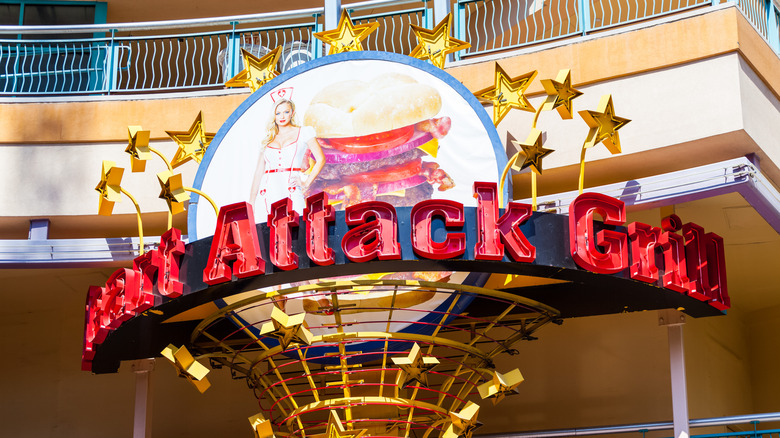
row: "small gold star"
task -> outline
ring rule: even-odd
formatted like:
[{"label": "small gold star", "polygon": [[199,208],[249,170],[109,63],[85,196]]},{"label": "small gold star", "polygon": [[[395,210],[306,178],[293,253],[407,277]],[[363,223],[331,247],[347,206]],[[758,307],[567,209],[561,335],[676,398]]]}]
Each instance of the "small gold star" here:
[{"label": "small gold star", "polygon": [[367,38],[370,34],[378,28],[380,23],[376,22],[354,25],[346,9],[343,9],[341,15],[338,25],[336,29],[314,33],[314,37],[330,45],[329,55],[352,51],[363,51],[362,41]]},{"label": "small gold star", "polygon": [[535,112],[535,108],[531,104],[526,97],[524,93],[537,74],[537,72],[533,71],[514,78],[510,78],[499,64],[495,63],[495,70],[494,85],[474,93],[476,97],[485,101],[490,101],[493,105],[493,118],[494,124],[496,127],[512,108],[520,109],[524,111]]},{"label": "small gold star", "polygon": [[394,364],[398,366],[401,370],[397,374],[396,384],[404,388],[414,381],[424,386],[428,387],[428,372],[437,365],[439,364],[439,360],[429,356],[423,357],[421,349],[417,343],[415,343],[407,356],[397,357],[391,358]]},{"label": "small gold star", "polygon": [[129,136],[128,146],[125,151],[126,152],[131,155],[131,172],[142,172],[145,170],[146,162],[151,156],[151,152],[149,147],[150,131],[146,130],[143,130],[141,126],[128,126],[128,138]]},{"label": "small gold star", "polygon": [[435,66],[443,69],[445,65],[446,55],[471,47],[469,43],[450,36],[450,29],[452,26],[452,18],[451,14],[446,14],[448,15],[431,30],[410,23],[410,25],[418,40],[418,44],[411,52],[409,56],[423,60],[430,59]]},{"label": "small gold star", "polygon": [[508,393],[513,392],[517,393],[516,389],[524,380],[524,379],[519,369],[515,369],[506,374],[503,374],[493,371],[492,380],[478,387],[479,392],[482,399],[488,398],[492,398],[494,405],[498,404]]},{"label": "small gold star", "polygon": [[275,438],[275,437],[270,420],[265,419],[261,412],[255,415],[248,418],[254,434],[254,438]]},{"label": "small gold star", "polygon": [[517,164],[512,166],[515,171],[519,171],[529,167],[538,174],[542,175],[542,159],[554,151],[554,150],[543,148],[542,131],[541,131],[533,127],[525,142],[521,143],[513,140],[512,143],[525,154],[525,159],[522,165],[518,167]]},{"label": "small gold star", "polygon": [[277,47],[260,58],[259,58],[242,48],[242,54],[244,69],[225,83],[225,87],[249,87],[253,93],[262,87],[266,83],[280,74],[276,69],[276,67],[281,49],[281,45]]},{"label": "small gold star", "polygon": [[352,430],[346,431],[338,415],[335,410],[330,410],[330,414],[325,437],[328,438],[359,438],[363,436],[367,433],[367,429]]},{"label": "small gold star", "polygon": [[557,109],[562,119],[571,119],[573,114],[573,105],[572,100],[583,94],[582,92],[571,87],[571,73],[569,69],[564,69],[559,71],[558,75],[555,80],[551,79],[542,79],[541,83],[545,91],[548,96],[541,109],[545,111]]},{"label": "small gold star", "polygon": [[477,417],[479,410],[479,405],[469,401],[460,412],[450,412],[451,423],[445,431],[442,438],[470,438],[474,430],[480,426]]},{"label": "small gold star", "polygon": [[166,200],[171,214],[175,215],[184,211],[184,202],[189,200],[190,198],[189,194],[185,191],[182,182],[182,174],[174,174],[167,170],[156,174],[161,187],[161,192],[158,198]]},{"label": "small gold star", "polygon": [[199,113],[188,131],[166,131],[170,138],[174,140],[179,146],[171,163],[172,167],[175,168],[187,162],[192,159],[199,163],[204,155],[209,144],[214,139],[215,133],[209,133],[204,131],[202,117],[202,112]]},{"label": "small gold star", "polygon": [[313,337],[312,333],[306,328],[304,319],[305,317],[305,312],[291,316],[288,316],[285,312],[274,306],[271,316],[271,320],[261,326],[260,335],[267,335],[278,339],[283,350],[286,350],[289,345],[293,342],[311,344]]},{"label": "small gold star", "polygon": [[110,216],[113,210],[114,204],[120,201],[121,197],[121,189],[120,185],[124,169],[116,167],[113,161],[104,160],[102,163],[102,170],[100,182],[95,189],[100,194],[98,215]]},{"label": "small gold star", "polygon": [[161,354],[173,364],[177,371],[180,377],[184,377],[197,388],[199,392],[203,393],[210,387],[210,383],[206,377],[209,372],[208,368],[197,361],[195,359],[185,346],[178,348],[170,343],[166,348],[162,350]]},{"label": "small gold star", "polygon": [[579,112],[580,115],[590,128],[591,128],[585,141],[583,148],[590,148],[601,142],[605,145],[612,154],[616,154],[621,153],[620,139],[617,131],[631,121],[628,119],[619,117],[615,115],[611,95],[612,94],[601,96],[597,111],[584,110]]}]

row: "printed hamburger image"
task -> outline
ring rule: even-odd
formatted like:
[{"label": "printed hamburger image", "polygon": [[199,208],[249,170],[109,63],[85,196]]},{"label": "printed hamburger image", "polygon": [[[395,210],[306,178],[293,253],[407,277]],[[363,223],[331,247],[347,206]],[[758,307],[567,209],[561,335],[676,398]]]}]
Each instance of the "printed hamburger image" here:
[{"label": "printed hamburger image", "polygon": [[[326,192],[337,209],[364,201],[379,200],[398,206],[408,206],[431,197],[434,190],[445,191],[455,187],[454,179],[434,161],[439,151],[439,140],[447,135],[451,127],[451,118],[439,114],[442,108],[442,99],[435,87],[420,83],[410,76],[399,73],[386,73],[367,80],[348,80],[329,84],[313,97],[305,114],[303,124],[314,128],[326,162],[315,180],[307,187],[306,196],[322,191]],[[314,164],[309,158],[306,164]]]}]

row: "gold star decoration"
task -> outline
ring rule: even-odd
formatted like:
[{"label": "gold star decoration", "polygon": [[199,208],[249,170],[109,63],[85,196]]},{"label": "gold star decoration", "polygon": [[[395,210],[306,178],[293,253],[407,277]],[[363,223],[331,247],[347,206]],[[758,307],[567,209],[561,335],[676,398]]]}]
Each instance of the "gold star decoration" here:
[{"label": "gold star decoration", "polygon": [[438,359],[429,356],[423,357],[421,349],[417,343],[415,343],[407,356],[397,357],[391,358],[394,364],[398,366],[400,370],[397,375],[396,384],[402,388],[404,388],[414,381],[424,386],[428,387],[428,377],[427,373],[439,363]]},{"label": "gold star decoration", "polygon": [[573,100],[584,93],[571,87],[571,73],[569,69],[564,69],[559,71],[558,75],[555,80],[551,79],[542,79],[541,83],[548,97],[542,106],[542,110],[546,111],[554,109],[557,109],[562,119],[571,119],[573,114]]},{"label": "gold star decoration", "polygon": [[517,393],[516,389],[524,380],[524,379],[519,369],[515,369],[503,375],[497,371],[493,371],[492,380],[478,387],[478,390],[482,399],[491,398],[494,405],[498,404],[508,393],[512,392]]},{"label": "gold star decoration", "polygon": [[185,211],[184,202],[189,200],[190,198],[189,194],[185,191],[182,182],[182,174],[174,174],[170,171],[166,170],[157,174],[158,180],[161,187],[160,199],[163,199],[167,202],[170,213],[174,215]]},{"label": "gold star decoration", "polygon": [[265,419],[261,412],[255,415],[248,418],[254,434],[254,438],[275,438],[275,437],[270,420]]},{"label": "gold star decoration", "polygon": [[120,186],[124,168],[115,167],[115,162],[107,160],[102,161],[102,170],[100,182],[95,189],[100,194],[98,215],[111,216],[113,209],[115,203],[120,201],[121,197],[121,188]]},{"label": "gold star decoration", "polygon": [[513,140],[512,142],[518,150],[521,150],[525,156],[523,164],[518,167],[516,162],[512,167],[514,171],[519,171],[531,166],[533,171],[540,175],[542,174],[542,159],[554,151],[543,147],[542,131],[535,128],[532,128],[525,142],[521,143]]},{"label": "gold star decoration", "polygon": [[450,412],[451,423],[445,431],[442,438],[470,438],[473,432],[481,424],[477,421],[477,417],[479,410],[479,405],[469,401],[460,412]]},{"label": "gold star decoration", "polygon": [[330,411],[329,420],[327,424],[327,430],[324,438],[359,438],[363,436],[367,433],[367,429],[350,430],[346,431],[336,411],[332,409]]},{"label": "gold star decoration", "polygon": [[267,335],[278,339],[283,351],[293,342],[302,343],[310,345],[313,339],[312,333],[306,327],[305,320],[305,312],[291,316],[288,316],[285,312],[278,308],[274,307],[271,316],[271,320],[261,326],[260,335]]},{"label": "gold star decoration", "polygon": [[615,115],[611,94],[601,97],[597,111],[584,110],[579,112],[580,115],[590,128],[591,128],[585,141],[583,148],[590,148],[602,142],[612,154],[616,154],[621,153],[620,139],[617,131],[631,121],[628,119],[619,117]]},{"label": "gold star decoration", "polygon": [[175,168],[193,159],[199,163],[204,155],[209,144],[213,139],[216,134],[205,132],[202,119],[202,112],[199,112],[191,127],[188,131],[166,131],[170,138],[174,140],[179,146],[171,163],[171,167]]},{"label": "gold star decoration", "polygon": [[437,67],[443,69],[445,65],[446,55],[471,47],[469,43],[450,36],[450,29],[452,26],[452,14],[446,14],[448,15],[431,30],[410,23],[410,25],[417,38],[418,44],[411,52],[409,56],[424,60],[429,59]]},{"label": "gold star decoration", "polygon": [[535,109],[528,100],[524,94],[525,91],[536,76],[537,72],[533,71],[514,78],[510,78],[500,65],[496,62],[495,69],[494,85],[474,93],[476,97],[485,101],[491,102],[493,106],[493,118],[494,124],[496,127],[512,108],[535,113]]},{"label": "gold star decoration", "polygon": [[352,51],[363,51],[362,41],[378,28],[379,23],[375,22],[353,25],[350,17],[346,10],[343,8],[337,28],[330,30],[314,33],[314,37],[330,45],[329,55]]},{"label": "gold star decoration", "polygon": [[280,74],[276,69],[276,67],[281,50],[281,46],[278,46],[260,58],[255,56],[247,50],[242,49],[242,54],[244,69],[225,83],[225,87],[249,87],[253,93],[262,87],[266,83]]},{"label": "gold star decoration", "polygon": [[208,368],[197,361],[195,359],[185,346],[178,348],[170,343],[161,353],[163,357],[167,358],[175,367],[179,376],[185,378],[196,387],[199,392],[204,393],[210,387],[210,383],[206,377],[209,372]]},{"label": "gold star decoration", "polygon": [[151,156],[151,152],[149,147],[150,131],[146,130],[143,130],[141,126],[128,126],[128,138],[129,136],[128,146],[125,151],[126,152],[131,155],[131,172],[142,172],[145,170],[146,162]]}]

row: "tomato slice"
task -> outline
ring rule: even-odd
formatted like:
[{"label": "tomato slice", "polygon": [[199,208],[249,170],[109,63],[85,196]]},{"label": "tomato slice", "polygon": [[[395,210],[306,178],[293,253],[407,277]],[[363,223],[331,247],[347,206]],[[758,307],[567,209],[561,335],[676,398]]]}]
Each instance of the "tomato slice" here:
[{"label": "tomato slice", "polygon": [[421,157],[402,164],[393,166],[389,166],[367,172],[345,176],[341,179],[346,183],[350,183],[354,184],[361,183],[378,183],[396,180],[401,180],[421,174]]},{"label": "tomato slice", "polygon": [[379,133],[362,136],[352,137],[322,139],[326,144],[340,151],[352,154],[362,154],[388,150],[405,143],[411,138],[414,133],[414,125],[404,127]]}]

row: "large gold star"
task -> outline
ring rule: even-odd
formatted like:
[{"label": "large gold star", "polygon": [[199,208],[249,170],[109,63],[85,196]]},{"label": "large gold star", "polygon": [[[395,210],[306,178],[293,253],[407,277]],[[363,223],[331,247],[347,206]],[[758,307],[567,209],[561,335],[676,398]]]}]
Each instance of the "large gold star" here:
[{"label": "large gold star", "polygon": [[166,170],[157,174],[158,180],[161,187],[161,192],[158,198],[166,200],[170,213],[175,215],[184,211],[184,202],[189,200],[190,198],[189,194],[185,191],[182,182],[182,174],[174,174],[170,171]]},{"label": "large gold star", "polygon": [[329,420],[327,424],[327,430],[324,438],[359,438],[363,436],[367,433],[367,429],[352,430],[346,431],[336,411],[332,409],[330,411]]},{"label": "large gold star", "polygon": [[249,87],[253,93],[262,87],[266,83],[280,74],[276,69],[276,67],[281,49],[280,45],[262,57],[259,58],[242,48],[242,54],[244,69],[225,83],[225,87]]},{"label": "large gold star", "polygon": [[569,69],[564,69],[559,71],[558,75],[555,80],[551,79],[542,79],[541,83],[545,91],[548,96],[541,109],[545,111],[557,109],[562,119],[571,119],[573,114],[573,105],[572,100],[583,94],[583,93],[571,87],[571,74]]},{"label": "large gold star", "polygon": [[199,392],[203,393],[210,387],[210,383],[206,377],[209,372],[208,368],[197,361],[195,359],[185,346],[178,348],[170,343],[166,348],[162,350],[161,354],[171,362],[176,369],[180,377],[185,377],[188,381],[194,385]]},{"label": "large gold star", "polygon": [[611,95],[612,94],[601,96],[597,111],[584,110],[579,112],[580,115],[590,128],[591,128],[585,141],[583,148],[590,148],[601,142],[605,145],[612,154],[616,154],[621,153],[620,139],[617,131],[631,121],[628,119],[615,116]]},{"label": "large gold star", "polygon": [[554,151],[554,150],[543,148],[542,131],[541,131],[533,127],[525,142],[521,143],[513,140],[512,143],[525,154],[525,159],[522,165],[518,167],[516,163],[512,166],[515,171],[519,171],[529,167],[538,174],[542,175],[542,159]]},{"label": "large gold star", "polygon": [[142,172],[145,170],[146,162],[151,156],[151,152],[149,147],[150,131],[146,130],[143,130],[141,126],[128,126],[128,146],[125,151],[126,152],[131,155],[131,172]]},{"label": "large gold star", "polygon": [[428,372],[437,365],[439,364],[439,360],[429,356],[423,357],[421,349],[417,343],[415,343],[407,356],[395,357],[391,358],[394,364],[398,366],[400,370],[397,375],[396,384],[404,388],[414,381],[424,386],[428,387]]},{"label": "large gold star", "polygon": [[537,74],[537,72],[533,71],[514,78],[510,78],[499,64],[495,63],[495,70],[494,85],[474,93],[476,97],[485,101],[491,102],[493,106],[493,118],[494,124],[496,127],[512,108],[519,109],[524,111],[535,112],[535,108],[531,104],[526,97],[524,93]]},{"label": "large gold star", "polygon": [[362,51],[363,47],[361,41],[368,37],[371,32],[375,31],[378,27],[380,23],[376,22],[354,25],[346,9],[343,9],[341,15],[338,25],[336,29],[314,33],[314,37],[330,45],[329,55],[352,51]]},{"label": "large gold star", "polygon": [[470,438],[474,430],[480,426],[477,417],[479,410],[479,405],[469,401],[460,412],[450,412],[451,423],[445,431],[442,438]]},{"label": "large gold star", "polygon": [[115,162],[107,160],[102,161],[102,169],[100,182],[95,189],[100,195],[98,211],[99,215],[110,216],[113,210],[114,204],[120,201],[121,197],[121,188],[120,186],[124,168],[115,167]]},{"label": "large gold star", "polygon": [[260,334],[270,336],[278,339],[283,350],[286,350],[290,343],[295,342],[310,345],[313,339],[312,333],[306,328],[304,319],[306,314],[302,313],[290,316],[280,309],[274,307],[271,314],[271,321],[261,325]]},{"label": "large gold star", "polygon": [[205,132],[202,119],[202,112],[199,112],[191,127],[188,131],[166,131],[170,138],[177,143],[179,147],[175,154],[171,164],[173,168],[177,167],[187,162],[192,159],[199,163],[204,155],[209,144],[213,139],[216,134]]},{"label": "large gold star", "polygon": [[435,66],[443,69],[445,65],[446,55],[471,47],[469,43],[450,36],[450,29],[452,26],[452,18],[451,14],[446,14],[448,15],[431,30],[410,23],[410,25],[418,40],[418,45],[411,51],[410,56],[423,60],[430,59]]},{"label": "large gold star", "polygon": [[254,434],[254,438],[275,438],[275,437],[270,420],[264,418],[261,412],[257,414],[248,418]]},{"label": "large gold star", "polygon": [[493,371],[492,380],[478,387],[478,390],[482,399],[492,398],[494,406],[498,403],[510,392],[517,392],[516,389],[524,380],[524,379],[519,369],[515,369],[503,375],[497,371]]}]

